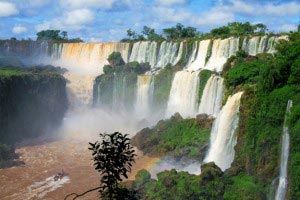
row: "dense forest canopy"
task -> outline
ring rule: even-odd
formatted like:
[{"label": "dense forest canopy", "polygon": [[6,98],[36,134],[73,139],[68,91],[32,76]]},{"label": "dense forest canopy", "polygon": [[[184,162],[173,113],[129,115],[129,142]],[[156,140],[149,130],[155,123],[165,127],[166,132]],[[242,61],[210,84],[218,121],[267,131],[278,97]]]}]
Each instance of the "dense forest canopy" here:
[{"label": "dense forest canopy", "polygon": [[210,32],[206,33],[201,32],[196,29],[198,28],[188,26],[186,27],[178,22],[174,27],[166,28],[162,30],[162,34],[158,34],[155,29],[151,28],[147,26],[144,26],[140,34],[137,33],[131,29],[127,29],[127,38],[120,40],[124,42],[137,41],[142,41],[146,40],[153,41],[172,40],[192,38],[198,38],[200,39],[205,38],[209,38],[213,37],[222,38],[234,36],[249,35],[257,34],[260,35],[270,33],[266,25],[261,23],[253,24],[249,22],[242,23],[240,22],[233,22],[218,28],[213,28]]}]

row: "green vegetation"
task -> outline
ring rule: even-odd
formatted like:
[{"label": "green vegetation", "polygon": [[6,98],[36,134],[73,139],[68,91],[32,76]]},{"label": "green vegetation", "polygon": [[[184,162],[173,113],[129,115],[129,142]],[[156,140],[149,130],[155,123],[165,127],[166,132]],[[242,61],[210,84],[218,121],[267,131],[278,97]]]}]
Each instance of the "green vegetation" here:
[{"label": "green vegetation", "polygon": [[59,42],[83,42],[83,40],[79,38],[68,39],[68,33],[66,31],[54,30],[43,30],[37,33],[37,41],[43,40],[47,40]]},{"label": "green vegetation", "polygon": [[64,71],[60,68],[56,68],[52,66],[46,66],[44,67],[39,66],[26,68],[16,67],[0,67],[0,131],[0,143],[9,144],[13,144],[24,139],[36,137],[45,133],[48,128],[56,126],[60,124],[67,108],[66,81],[58,72]]},{"label": "green vegetation", "polygon": [[231,61],[234,63],[232,67],[224,76],[227,89],[232,92],[242,88],[245,92],[242,99],[240,111],[240,118],[238,136],[238,143],[236,147],[236,159],[234,163],[234,167],[242,169],[243,172],[257,178],[261,190],[266,196],[267,190],[273,179],[278,176],[280,159],[281,142],[281,138],[285,113],[288,100],[293,100],[295,107],[293,107],[289,125],[291,138],[289,169],[289,199],[297,199],[300,193],[299,147],[299,122],[300,118],[299,113],[300,91],[299,71],[300,39],[300,32],[291,33],[289,41],[281,41],[277,48],[277,52],[274,57],[265,55],[259,55],[255,57],[238,58]]},{"label": "green vegetation", "polygon": [[212,29],[209,35],[213,36],[214,37],[219,37],[224,38],[232,36],[237,36],[248,35],[257,33],[258,34],[265,34],[268,29],[267,29],[266,25],[260,23],[258,24],[252,25],[248,22],[243,23],[237,22],[231,22],[233,23],[228,23],[228,25],[227,26],[223,26],[219,28]]},{"label": "green vegetation", "polygon": [[176,159],[186,158],[191,159],[200,159],[204,157],[204,154],[209,141],[210,132],[212,121],[212,119],[210,119],[205,115],[201,115],[196,118],[198,119],[184,119],[177,113],[170,119],[158,122],[158,124],[152,128],[146,128],[142,130],[133,137],[132,143],[140,149],[146,154],[158,156],[170,156]]},{"label": "green vegetation", "polygon": [[[101,75],[96,78],[93,90],[94,90],[93,95],[93,104],[98,105],[107,106],[111,108],[113,104],[124,103],[125,108],[130,110],[134,106],[132,102],[135,100],[135,96],[137,80],[137,76],[146,72],[150,70],[150,66],[149,63],[139,63],[135,61],[133,62],[125,63],[121,56],[120,52],[114,52],[108,57],[109,65],[105,65],[103,69],[104,74]],[[112,99],[120,101],[121,102],[113,102]]]},{"label": "green vegetation", "polygon": [[197,102],[200,103],[203,93],[205,86],[208,80],[212,74],[213,73],[209,70],[202,70],[200,73],[200,81],[198,91],[198,95]]},{"label": "green vegetation", "polygon": [[249,35],[262,35],[267,34],[268,30],[267,26],[261,23],[251,25],[250,22],[240,23],[242,22],[230,22],[227,26],[223,26],[218,28],[212,29],[210,32],[206,33],[199,32],[196,28],[192,27],[186,27],[178,22],[174,27],[166,28],[162,30],[162,34],[157,34],[155,29],[146,26],[145,25],[140,35],[134,31],[130,29],[127,30],[127,38],[122,39],[121,42],[151,41],[175,40],[190,39],[194,39],[217,38],[223,38],[235,36],[235,37]]},{"label": "green vegetation", "polygon": [[[227,94],[231,94],[237,91],[243,90],[244,94],[241,101],[238,133],[238,141],[235,147],[235,159],[231,168],[223,172],[211,163],[202,166],[202,171],[200,176],[191,175],[185,172],[165,171],[158,174],[158,180],[152,180],[146,172],[137,175],[138,181],[135,186],[141,199],[223,199],[227,200],[250,199],[266,199],[269,194],[272,182],[278,177],[280,162],[281,141],[284,119],[288,100],[293,100],[293,106],[288,119],[291,141],[290,146],[288,199],[297,199],[300,195],[300,149],[299,145],[300,117],[300,33],[296,32],[290,34],[289,41],[281,41],[277,46],[277,52],[274,56],[266,54],[262,54],[255,56],[249,56],[243,51],[238,52],[236,56],[231,57],[225,65],[224,75]],[[146,154],[162,156],[170,155],[176,158],[186,158],[195,156],[201,158],[199,147],[194,150],[193,140],[198,144],[205,141],[203,133],[195,133],[203,130],[203,127],[195,127],[196,121],[192,119],[182,119],[174,115],[173,119],[159,122],[153,129],[145,128],[133,138],[133,143]],[[199,74],[207,78],[199,78],[204,80],[208,78],[210,73]],[[209,136],[208,132],[207,141]]]},{"label": "green vegetation", "polygon": [[139,172],[136,176],[136,180],[133,184],[138,193],[140,199],[144,200],[145,199],[151,200],[162,199],[170,199],[179,200],[183,199],[196,200],[221,200],[224,193],[225,187],[224,183],[226,180],[222,171],[213,163],[208,163],[201,166],[201,170],[202,172],[200,176],[190,174],[186,172],[178,172],[173,169],[169,171],[165,171],[157,174],[157,180],[150,179],[149,176],[150,175],[147,171],[143,170]]},{"label": "green vegetation", "polygon": [[171,66],[169,65],[163,69],[160,70],[154,77],[154,88],[153,101],[153,105],[156,110],[161,110],[162,108],[166,108],[167,103],[168,101],[174,75],[174,72]]}]

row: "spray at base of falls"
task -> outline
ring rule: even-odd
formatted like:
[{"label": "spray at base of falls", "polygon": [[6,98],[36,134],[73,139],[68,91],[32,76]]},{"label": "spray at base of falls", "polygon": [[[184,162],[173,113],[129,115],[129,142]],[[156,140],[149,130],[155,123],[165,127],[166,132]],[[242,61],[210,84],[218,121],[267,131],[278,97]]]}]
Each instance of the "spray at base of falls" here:
[{"label": "spray at base of falls", "polygon": [[199,113],[204,113],[216,117],[217,115],[220,111],[222,105],[222,101],[224,93],[224,86],[223,84],[224,80],[221,76],[212,75],[207,82],[203,91],[203,94],[200,102],[199,109]]},{"label": "spray at base of falls", "polygon": [[195,115],[197,111],[196,110],[196,101],[197,91],[199,83],[199,71],[195,72],[184,71],[180,71],[176,73],[172,83],[168,104],[167,106],[166,117],[171,117],[174,113],[179,112],[184,118],[187,117]]},{"label": "spray at base of falls", "polygon": [[234,153],[234,148],[237,142],[236,129],[238,126],[239,117],[238,116],[240,102],[243,92],[239,92],[229,97],[225,105],[217,117],[213,124],[210,141],[210,145],[209,150],[204,162],[213,162],[220,167],[223,171],[229,168],[234,159],[235,151]]},{"label": "spray at base of falls", "polygon": [[280,159],[280,169],[279,184],[276,193],[275,200],[283,200],[285,199],[288,185],[288,166],[289,152],[290,138],[289,133],[289,129],[287,125],[287,118],[289,114],[292,107],[292,101],[290,100],[289,99],[286,111],[285,119],[284,120],[284,124],[282,138],[281,156]]}]

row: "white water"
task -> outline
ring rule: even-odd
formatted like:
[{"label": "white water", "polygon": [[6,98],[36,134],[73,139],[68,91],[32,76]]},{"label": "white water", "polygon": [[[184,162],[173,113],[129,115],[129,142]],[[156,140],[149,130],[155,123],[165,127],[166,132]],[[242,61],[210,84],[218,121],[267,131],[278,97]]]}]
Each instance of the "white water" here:
[{"label": "white water", "polygon": [[[129,43],[64,43],[56,46],[57,50],[54,53],[54,57],[58,57],[59,58],[54,64],[66,67],[74,72],[78,73],[83,74],[83,73],[95,76],[102,73],[102,69],[105,64],[108,64],[107,57],[113,52],[120,52],[125,62],[129,61],[128,60],[129,47]],[[55,55],[56,53],[61,55]]]},{"label": "white water", "polygon": [[199,47],[196,59],[192,62],[188,64],[188,68],[187,69],[192,71],[193,70],[198,70],[204,68],[207,54],[209,45],[211,41],[212,40],[204,40],[199,43]]},{"label": "white water", "polygon": [[224,87],[223,83],[224,81],[222,77],[214,75],[212,75],[207,82],[203,91],[203,92],[199,107],[199,113],[204,113],[216,117],[217,115],[220,111],[222,105],[222,101],[224,93]]},{"label": "white water", "polygon": [[140,75],[139,77],[138,75],[137,88],[136,107],[136,112],[141,118],[145,118],[146,117],[150,114],[150,109],[151,103],[150,105],[151,99],[151,88],[151,82],[152,76],[148,75]]},{"label": "white water", "polygon": [[197,93],[199,82],[199,71],[195,72],[184,71],[180,71],[176,73],[172,83],[169,99],[167,107],[166,117],[171,117],[174,113],[178,112],[184,117],[189,117],[195,115],[197,111],[196,106],[196,101]]},{"label": "white water", "polygon": [[235,151],[234,153],[234,148],[237,142],[236,129],[238,126],[239,117],[238,116],[240,101],[243,92],[239,92],[228,98],[227,102],[217,117],[213,124],[210,141],[210,145],[209,150],[204,162],[213,162],[220,167],[223,171],[229,168],[234,159]]},{"label": "white water", "polygon": [[290,110],[292,106],[292,101],[290,100],[289,99],[288,103],[285,117],[283,130],[282,137],[282,141],[281,156],[280,160],[281,160],[280,166],[280,170],[279,183],[276,193],[275,200],[283,200],[285,199],[288,185],[288,167],[289,149],[290,141],[289,130],[287,124],[287,117],[290,112]]},{"label": "white water", "polygon": [[156,63],[157,45],[157,43],[155,42],[144,41],[142,42],[137,42],[133,44],[132,53],[131,53],[129,61],[131,62],[133,61],[137,61],[140,63],[150,62],[148,63],[152,66],[154,66]]},{"label": "white water", "polygon": [[223,65],[226,63],[227,59],[233,55],[238,51],[239,47],[239,39],[237,38],[227,38],[227,39],[220,40],[222,39],[217,39],[213,41],[212,52],[211,56],[208,62],[205,67],[205,69],[208,69],[212,71],[216,71],[219,72],[223,70]]},{"label": "white water", "polygon": [[62,187],[63,187],[63,185],[70,182],[70,180],[68,176],[66,176],[61,179],[55,182],[53,177],[49,177],[45,180],[40,182],[37,182],[27,188],[29,193],[24,195],[24,199],[37,199],[35,198],[41,199],[48,193],[54,191],[59,188]]}]

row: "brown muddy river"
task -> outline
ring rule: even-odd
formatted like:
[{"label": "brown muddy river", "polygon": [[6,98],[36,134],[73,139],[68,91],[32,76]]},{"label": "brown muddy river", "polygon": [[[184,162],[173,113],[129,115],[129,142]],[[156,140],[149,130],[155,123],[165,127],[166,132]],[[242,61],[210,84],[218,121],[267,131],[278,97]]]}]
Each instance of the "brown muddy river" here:
[{"label": "brown muddy river", "polygon": [[[78,193],[82,193],[89,189],[99,186],[99,174],[94,170],[92,161],[91,153],[88,149],[88,142],[83,140],[73,139],[69,139],[22,147],[17,149],[17,151],[20,155],[20,160],[25,162],[26,165],[4,169],[0,169],[0,200],[21,200],[34,199],[57,200],[63,199],[67,194],[75,192]],[[141,169],[149,169],[160,159],[144,156],[139,152],[131,174],[130,173],[129,179],[134,179],[135,174]],[[58,181],[54,181],[53,176],[63,169],[67,175],[62,179]],[[79,199],[97,199],[97,191]]]}]

